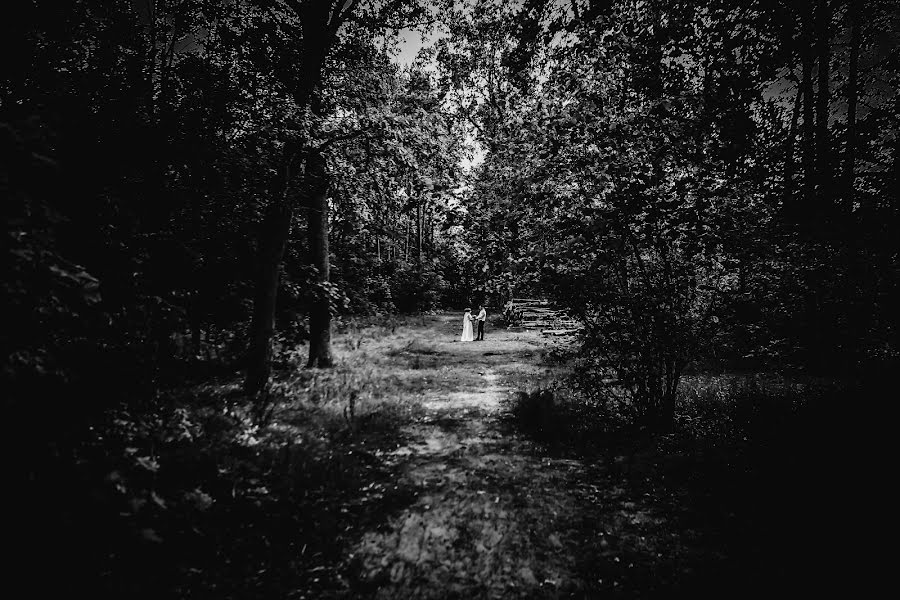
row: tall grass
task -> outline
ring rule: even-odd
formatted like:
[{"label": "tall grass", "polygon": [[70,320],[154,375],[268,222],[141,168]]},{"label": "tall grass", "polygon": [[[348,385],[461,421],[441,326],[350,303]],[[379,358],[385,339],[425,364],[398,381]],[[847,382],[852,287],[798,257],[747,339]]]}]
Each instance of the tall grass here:
[{"label": "tall grass", "polygon": [[[847,386],[841,382],[763,373],[748,375],[697,375],[683,378],[679,388],[674,437],[710,445],[725,444],[767,444],[820,426],[833,407],[837,397],[847,392]],[[640,422],[640,416],[626,394],[596,380],[593,386],[586,386],[584,377],[577,376],[564,381],[557,381],[540,390],[519,393],[511,403],[510,414],[519,426],[540,440],[554,444],[562,444],[581,451],[602,449],[610,444],[627,445],[630,436],[643,439],[646,433]]]}]

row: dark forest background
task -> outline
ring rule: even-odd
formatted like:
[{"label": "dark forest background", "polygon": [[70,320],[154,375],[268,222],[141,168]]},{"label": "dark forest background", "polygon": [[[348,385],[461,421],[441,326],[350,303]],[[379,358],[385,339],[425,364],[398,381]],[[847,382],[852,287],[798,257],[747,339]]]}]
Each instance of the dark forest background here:
[{"label": "dark forest background", "polygon": [[[259,421],[274,400],[272,382],[297,368],[331,366],[331,332],[361,321],[391,324],[400,315],[487,303],[495,314],[510,297],[547,296],[580,320],[578,390],[592,401],[601,430],[669,432],[702,415],[685,413],[686,378],[701,373],[786,373],[864,408],[899,364],[900,307],[900,10],[895,2],[834,0],[486,2],[239,0],[24,0],[6,12],[0,33],[0,191],[5,219],[2,383],[7,426],[4,477],[21,525],[22,564],[57,564],[69,581],[113,589],[171,590],[171,580],[143,575],[143,564],[159,564],[160,514],[172,514],[169,535],[190,537],[191,521],[217,493],[228,495],[212,457],[231,448],[191,411],[209,405],[196,386],[235,381],[227,399]],[[178,472],[165,479],[171,498],[160,496],[159,455],[164,452],[220,482],[200,491]],[[408,67],[391,60],[399,29],[441,31]]]}]

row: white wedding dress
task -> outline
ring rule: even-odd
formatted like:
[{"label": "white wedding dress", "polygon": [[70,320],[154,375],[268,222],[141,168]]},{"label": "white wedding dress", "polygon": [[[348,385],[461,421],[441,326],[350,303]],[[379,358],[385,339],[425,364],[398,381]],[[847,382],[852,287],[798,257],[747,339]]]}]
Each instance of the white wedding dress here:
[{"label": "white wedding dress", "polygon": [[472,317],[470,312],[465,312],[463,320],[464,320],[461,341],[465,342],[468,341],[473,341],[473,330]]}]

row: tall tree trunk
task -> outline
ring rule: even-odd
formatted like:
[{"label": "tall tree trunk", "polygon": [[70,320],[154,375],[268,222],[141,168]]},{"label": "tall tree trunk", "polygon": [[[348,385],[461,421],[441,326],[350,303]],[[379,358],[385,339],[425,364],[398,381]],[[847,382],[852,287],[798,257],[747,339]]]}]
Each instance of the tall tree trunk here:
[{"label": "tall tree trunk", "polygon": [[795,156],[795,145],[800,112],[803,88],[801,82],[798,82],[798,87],[793,106],[791,121],[785,152],[784,177],[784,190],[783,207],[790,214],[795,208],[794,190]]},{"label": "tall tree trunk", "polygon": [[405,250],[404,259],[407,263],[409,260],[410,233],[410,228],[411,226],[409,217],[407,216],[406,220],[405,239]]},{"label": "tall tree trunk", "polygon": [[[891,172],[887,174],[889,185],[888,189],[892,189],[892,193],[889,191],[886,195],[885,201],[888,209],[887,213],[890,220],[888,224],[889,230],[896,231],[900,225],[900,135],[896,135],[893,144],[893,156]],[[894,100],[899,110],[900,108],[900,97]],[[897,241],[895,247],[900,246],[900,241]]]},{"label": "tall tree trunk", "polygon": [[813,199],[815,188],[815,177],[814,116],[814,94],[812,78],[813,61],[811,27],[808,16],[804,22],[801,47],[801,59],[802,69],[801,86],[803,99],[802,148],[802,159],[804,174],[803,183],[804,213],[813,209]]},{"label": "tall tree trunk", "polygon": [[668,358],[663,361],[663,368],[664,378],[660,381],[661,385],[661,394],[657,426],[659,433],[669,433],[675,430],[675,422],[678,384],[680,379],[680,370],[676,360]]},{"label": "tall tree trunk", "polygon": [[831,185],[832,177],[831,170],[829,125],[830,89],[830,34],[831,14],[828,0],[818,0],[816,12],[816,49],[818,64],[816,108],[816,167],[819,190],[817,206],[820,213],[827,213],[831,208]]},{"label": "tall tree trunk", "polygon": [[[831,14],[828,0],[817,0],[815,14],[815,51],[818,69],[817,79],[816,114],[816,189],[813,235],[817,237],[831,236],[833,205],[829,128],[830,88],[830,32]],[[810,360],[814,370],[822,372],[826,367],[829,352],[824,341],[829,338],[824,329],[832,324],[823,318],[823,291],[821,283],[815,279],[816,273],[812,270],[808,273],[811,296],[807,305],[807,317],[810,328]]]},{"label": "tall tree trunk", "polygon": [[858,63],[861,40],[858,0],[848,0],[848,15],[850,19],[851,31],[850,50],[847,89],[847,126],[845,156],[843,175],[844,200],[848,212],[853,211],[855,179],[855,157],[857,141],[856,118],[858,99]]},{"label": "tall tree trunk", "polygon": [[[262,390],[268,381],[271,368],[271,340],[274,330],[276,300],[282,261],[289,233],[293,212],[287,188],[283,199],[272,204],[263,221],[259,237],[258,271],[250,332],[250,338],[246,358],[246,374],[244,382],[244,391],[248,394],[255,394]],[[290,174],[288,169],[287,180],[284,185],[289,186]]]},{"label": "tall tree trunk", "polygon": [[201,310],[201,295],[199,289],[194,289],[190,295],[190,304],[189,317],[191,333],[191,351],[195,356],[199,356],[201,351],[201,333],[203,324]]},{"label": "tall tree trunk", "polygon": [[[306,173],[315,175],[317,168],[322,167],[321,155],[309,151],[304,142],[293,143],[287,156],[282,198],[273,204],[264,221],[259,240],[260,259],[247,359],[247,372],[243,389],[248,393],[257,393],[266,384],[270,371],[271,348],[279,275],[293,215],[293,198],[289,197],[294,184],[291,168],[294,160],[306,156]],[[331,2],[320,1],[291,5],[303,27],[304,37],[299,67],[301,72],[295,83],[291,81],[292,95],[301,114],[310,109],[313,114],[319,114],[321,107],[317,90],[321,81],[324,61],[334,42],[336,33],[342,21],[350,13],[339,13]],[[316,352],[316,362],[324,366],[330,363],[330,313],[320,314],[321,307],[316,303],[310,316],[311,353]],[[315,230],[319,235],[318,242],[324,241],[324,272],[320,271],[319,277],[327,281],[327,212],[323,211],[324,220],[316,228],[309,222],[311,233]],[[317,184],[305,185],[307,193],[307,204],[324,204],[324,189],[319,199],[311,201],[311,191]],[[310,235],[311,253],[319,257],[321,249],[312,247],[317,241]]]},{"label": "tall tree trunk", "polygon": [[842,195],[840,209],[843,217],[840,221],[841,237],[847,247],[848,271],[848,279],[855,283],[848,285],[849,298],[852,305],[848,307],[848,325],[845,330],[847,335],[843,347],[848,348],[864,348],[862,336],[854,332],[862,332],[870,330],[871,322],[867,317],[869,313],[864,307],[871,293],[865,285],[857,285],[858,282],[868,281],[866,263],[863,259],[862,244],[857,228],[858,222],[853,215],[855,199],[855,158],[857,142],[856,118],[858,99],[858,64],[861,41],[859,0],[847,0],[847,14],[851,27],[848,72],[848,79],[846,85],[847,109],[846,142],[843,169],[841,180]]},{"label": "tall tree trunk", "polygon": [[147,68],[146,78],[148,110],[152,123],[157,117],[157,108],[155,88],[156,83],[157,47],[157,29],[156,22],[157,14],[154,0],[146,2],[146,8],[149,21],[149,41],[148,56],[149,64]]},{"label": "tall tree trunk", "polygon": [[422,265],[423,219],[423,209],[421,200],[418,200],[416,204],[416,240],[417,248],[416,261],[417,267],[421,270]]},{"label": "tall tree trunk", "polygon": [[329,281],[330,264],[329,259],[327,188],[328,183],[325,158],[319,150],[310,149],[307,158],[306,188],[304,191],[309,243],[310,262],[317,272],[316,276],[317,282],[322,288],[315,296],[310,308],[309,321],[310,346],[307,367],[330,367],[333,363],[330,349],[331,333],[331,311],[328,292],[325,288]]},{"label": "tall tree trunk", "polygon": [[428,234],[429,246],[432,257],[434,254],[434,219],[435,221],[434,212],[435,210],[433,202],[429,207],[428,216]]},{"label": "tall tree trunk", "polygon": [[[894,144],[893,171],[893,176],[894,184],[893,188],[894,194],[894,202],[892,203],[895,213],[900,212],[900,135],[895,135]],[[898,104],[900,104],[900,100],[898,100]]]}]

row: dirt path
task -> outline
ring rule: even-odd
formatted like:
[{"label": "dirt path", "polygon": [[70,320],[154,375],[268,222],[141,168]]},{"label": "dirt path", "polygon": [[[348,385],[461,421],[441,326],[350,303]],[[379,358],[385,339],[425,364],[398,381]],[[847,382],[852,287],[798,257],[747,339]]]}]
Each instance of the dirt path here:
[{"label": "dirt path", "polygon": [[367,531],[350,555],[354,573],[352,587],[357,594],[379,598],[430,598],[477,597],[492,598],[569,596],[583,586],[573,568],[577,563],[570,538],[577,534],[578,509],[585,487],[585,468],[579,461],[544,458],[528,441],[513,433],[502,421],[508,396],[517,390],[533,387],[548,371],[542,360],[549,343],[535,332],[489,331],[485,342],[455,342],[455,319],[447,317],[399,352],[420,367],[425,360],[424,378],[432,371],[445,385],[427,391],[422,399],[425,414],[404,431],[409,442],[384,457],[400,464],[405,484],[419,490],[417,500],[377,530]]}]

